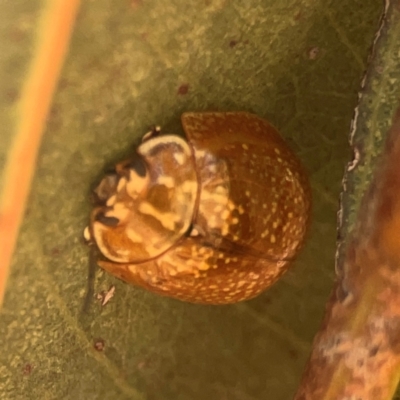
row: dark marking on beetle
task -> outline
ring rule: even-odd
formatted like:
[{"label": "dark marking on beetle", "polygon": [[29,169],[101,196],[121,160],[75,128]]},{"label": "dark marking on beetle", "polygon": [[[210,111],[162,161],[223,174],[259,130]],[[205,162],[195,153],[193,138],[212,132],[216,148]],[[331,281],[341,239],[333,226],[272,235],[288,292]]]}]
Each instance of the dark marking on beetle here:
[{"label": "dark marking on beetle", "polygon": [[95,220],[107,226],[114,227],[118,225],[119,221],[119,219],[115,217],[109,217],[104,215],[104,213],[99,213],[98,215],[97,213]]},{"label": "dark marking on beetle", "polygon": [[142,138],[142,142],[144,142],[152,138],[159,136],[161,133],[161,127],[159,126],[153,125],[151,129],[151,130],[144,134],[144,135]]},{"label": "dark marking on beetle", "polygon": [[374,346],[374,347],[370,349],[369,354],[370,357],[374,357],[378,352],[379,348],[379,346]]},{"label": "dark marking on beetle", "polygon": [[169,189],[163,185],[155,185],[149,189],[147,196],[147,201],[155,208],[160,212],[164,213],[170,211],[170,205],[165,200],[169,195]]},{"label": "dark marking on beetle", "polygon": [[105,205],[109,197],[110,197],[115,193],[119,178],[115,170],[109,169],[106,173],[105,177],[104,177],[93,191],[92,193],[93,195],[92,202],[96,205]]},{"label": "dark marking on beetle", "polygon": [[147,171],[147,169],[145,163],[141,158],[139,155],[135,155],[130,161],[128,165],[126,166],[130,169],[136,172],[140,177],[144,177],[146,175]]},{"label": "dark marking on beetle", "polygon": [[117,176],[117,172],[115,166],[110,166],[112,167],[107,167],[104,172],[105,176],[113,176],[113,174],[116,178]]},{"label": "dark marking on beetle", "polygon": [[151,137],[156,137],[160,135],[161,131],[161,127],[159,126],[154,125],[151,130]]}]

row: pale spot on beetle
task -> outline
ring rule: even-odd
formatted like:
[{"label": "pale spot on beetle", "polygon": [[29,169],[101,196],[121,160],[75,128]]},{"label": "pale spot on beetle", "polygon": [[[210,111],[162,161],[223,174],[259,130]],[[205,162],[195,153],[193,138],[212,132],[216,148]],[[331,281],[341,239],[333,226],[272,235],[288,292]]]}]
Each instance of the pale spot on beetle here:
[{"label": "pale spot on beetle", "polygon": [[111,215],[119,219],[120,220],[124,220],[128,217],[129,213],[129,209],[125,206],[125,204],[121,202],[116,202],[112,210],[107,212],[106,215]]},{"label": "pale spot on beetle", "polygon": [[229,234],[229,226],[228,224],[224,224],[222,227],[221,232],[222,236],[225,236]]},{"label": "pale spot on beetle", "polygon": [[188,270],[188,265],[187,265],[184,263],[177,263],[175,266],[178,273],[180,272],[184,272]]},{"label": "pale spot on beetle", "polygon": [[195,193],[197,190],[198,185],[196,181],[190,180],[186,180],[181,186],[183,192],[186,193]]},{"label": "pale spot on beetle", "polygon": [[231,261],[232,260],[228,257],[229,258],[226,258],[224,262],[226,263],[224,264],[229,264]]},{"label": "pale spot on beetle", "polygon": [[117,196],[115,195],[113,195],[107,200],[106,205],[106,206],[110,207],[114,205],[116,201]]},{"label": "pale spot on beetle", "polygon": [[211,228],[216,228],[218,226],[218,222],[216,216],[214,215],[210,217],[207,222],[208,222],[208,226]]},{"label": "pale spot on beetle", "polygon": [[193,228],[190,233],[191,238],[192,237],[196,237],[199,236],[199,231],[195,228]]},{"label": "pale spot on beetle", "polygon": [[196,245],[192,245],[191,248],[191,253],[193,256],[197,255],[197,247]]},{"label": "pale spot on beetle", "polygon": [[290,211],[287,215],[290,220],[293,216],[293,213],[291,212]]},{"label": "pale spot on beetle", "polygon": [[157,183],[161,185],[163,185],[168,188],[173,188],[175,184],[175,180],[171,177],[169,176],[159,176],[157,180]]},{"label": "pale spot on beetle", "polygon": [[245,195],[248,197],[250,197],[251,194],[250,191],[246,190],[248,191],[245,191]]},{"label": "pale spot on beetle", "polygon": [[230,214],[229,210],[226,210],[226,209],[222,212],[221,217],[224,221],[225,220],[230,216]]},{"label": "pale spot on beetle", "polygon": [[163,213],[157,210],[154,206],[147,202],[143,202],[139,204],[138,210],[143,214],[151,216],[158,220],[163,227],[169,230],[174,230],[175,226],[175,222],[177,222],[180,220],[179,216],[171,212],[167,212]]},{"label": "pale spot on beetle", "polygon": [[226,194],[212,193],[208,191],[203,191],[201,194],[201,199],[205,201],[210,200],[216,202],[214,203],[219,203],[223,205],[226,205],[227,203],[227,198]]},{"label": "pale spot on beetle", "polygon": [[208,263],[204,261],[205,262],[201,262],[198,266],[199,270],[204,271],[208,270],[210,267],[210,265]]},{"label": "pale spot on beetle", "polygon": [[272,225],[272,226],[275,230],[278,226],[278,222],[276,221],[274,221]]},{"label": "pale spot on beetle", "polygon": [[174,153],[174,155],[173,156],[176,161],[179,165],[183,165],[185,163],[186,159],[185,155],[181,153]]},{"label": "pale spot on beetle", "polygon": [[280,150],[278,148],[274,148],[274,151],[276,154],[280,154]]},{"label": "pale spot on beetle", "polygon": [[233,220],[231,221],[233,225],[238,224],[239,223],[239,219],[235,217],[231,219]]},{"label": "pale spot on beetle", "polygon": [[121,192],[126,186],[127,182],[127,179],[125,177],[121,177],[118,182],[117,188],[117,192]]},{"label": "pale spot on beetle", "polygon": [[214,212],[219,213],[223,210],[223,206],[222,205],[218,205],[214,207]]},{"label": "pale spot on beetle", "polygon": [[244,214],[244,209],[242,205],[239,205],[238,210],[238,211],[240,215]]},{"label": "pale spot on beetle", "polygon": [[235,205],[232,201],[229,201],[228,204],[228,208],[231,212],[232,211],[234,210],[236,206]]},{"label": "pale spot on beetle", "polygon": [[141,235],[139,234],[133,229],[128,228],[127,230],[126,228],[126,233],[129,239],[134,243],[142,243],[143,241],[143,239]]},{"label": "pale spot on beetle", "polygon": [[[158,238],[154,237],[153,237],[151,239],[150,237],[150,242],[154,247],[158,242]],[[154,248],[155,250],[155,247]]]},{"label": "pale spot on beetle", "polygon": [[270,237],[270,241],[271,243],[275,243],[276,242],[276,238],[275,235],[271,235]]},{"label": "pale spot on beetle", "polygon": [[267,204],[264,203],[262,206],[265,210],[267,208]]},{"label": "pale spot on beetle", "polygon": [[131,169],[129,172],[129,179],[126,185],[126,189],[128,193],[131,197],[135,197],[142,192],[144,188],[148,186],[149,181],[149,177],[147,173],[143,176],[139,175],[136,171]]},{"label": "pale spot on beetle", "polygon": [[195,152],[196,158],[204,158],[206,154],[206,151],[202,150],[199,150],[195,149]]},{"label": "pale spot on beetle", "polygon": [[242,148],[246,150],[250,149],[249,148],[247,144],[242,144]]}]

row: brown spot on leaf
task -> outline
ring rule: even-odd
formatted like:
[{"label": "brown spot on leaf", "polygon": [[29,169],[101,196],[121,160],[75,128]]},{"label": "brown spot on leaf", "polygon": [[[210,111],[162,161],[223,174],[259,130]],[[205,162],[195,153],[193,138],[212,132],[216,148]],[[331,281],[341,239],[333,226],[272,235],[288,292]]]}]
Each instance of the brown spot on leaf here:
[{"label": "brown spot on leaf", "polygon": [[22,372],[24,376],[26,376],[30,375],[33,369],[33,366],[29,363],[28,363],[24,365]]},{"label": "brown spot on leaf", "polygon": [[13,28],[10,32],[10,38],[12,42],[17,43],[21,42],[26,36],[26,31],[23,30],[18,28]]},{"label": "brown spot on leaf", "polygon": [[295,360],[298,359],[298,352],[296,350],[292,349],[291,350],[290,348],[289,353],[290,358]]},{"label": "brown spot on leaf", "polygon": [[320,52],[320,51],[319,47],[315,47],[317,46],[310,48],[308,51],[308,58],[311,60],[315,60],[318,56]]},{"label": "brown spot on leaf", "polygon": [[11,103],[13,103],[17,100],[19,96],[19,92],[15,89],[10,89],[6,91],[5,96],[7,100]]},{"label": "brown spot on leaf", "polygon": [[184,83],[180,85],[177,92],[178,95],[186,95],[188,93],[189,89],[189,85],[188,83]]},{"label": "brown spot on leaf", "polygon": [[52,256],[56,256],[60,255],[60,249],[56,247],[55,247],[51,249],[51,254]]},{"label": "brown spot on leaf", "polygon": [[229,43],[229,46],[232,48],[236,46],[238,43],[238,41],[233,39],[233,41],[232,39]]},{"label": "brown spot on leaf", "polygon": [[130,0],[130,5],[131,9],[135,10],[141,6],[142,4],[142,0]]},{"label": "brown spot on leaf", "polygon": [[105,341],[103,339],[99,338],[96,338],[94,342],[94,346],[95,350],[100,351],[100,352],[104,350],[105,346]]}]

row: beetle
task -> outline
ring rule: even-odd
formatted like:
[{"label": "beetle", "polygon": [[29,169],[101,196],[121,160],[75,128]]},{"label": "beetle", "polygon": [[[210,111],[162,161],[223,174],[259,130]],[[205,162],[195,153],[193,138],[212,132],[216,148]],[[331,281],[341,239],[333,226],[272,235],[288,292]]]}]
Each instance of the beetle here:
[{"label": "beetle", "polygon": [[253,298],[270,286],[286,271],[303,246],[310,221],[311,193],[308,179],[299,160],[273,126],[264,119],[248,112],[187,112],[180,118],[187,138],[176,135],[161,134],[158,128],[146,134],[132,157],[116,165],[115,170],[104,177],[95,190],[96,200],[86,235],[97,247],[102,255],[97,264],[115,276],[131,284],[140,286],[158,294],[193,303],[214,304],[229,304]]}]

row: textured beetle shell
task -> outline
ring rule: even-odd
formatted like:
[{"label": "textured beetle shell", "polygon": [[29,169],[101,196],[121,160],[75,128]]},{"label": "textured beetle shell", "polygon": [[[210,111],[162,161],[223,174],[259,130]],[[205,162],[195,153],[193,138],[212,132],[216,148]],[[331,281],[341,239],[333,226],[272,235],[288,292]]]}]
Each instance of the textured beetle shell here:
[{"label": "textured beetle shell", "polygon": [[206,112],[202,113],[185,113],[182,117],[182,124],[187,137],[187,142],[177,136],[169,135],[150,138],[140,145],[137,151],[148,169],[144,177],[135,163],[130,170],[130,162],[121,163],[116,167],[117,175],[103,180],[97,191],[103,204],[93,211],[90,228],[92,238],[107,259],[98,262],[101,267],[127,282],[138,285],[157,293],[190,302],[210,304],[227,304],[249,299],[256,296],[276,281],[286,270],[303,245],[310,217],[311,199],[309,184],[299,161],[274,128],[266,121],[252,114],[243,112],[221,113]]}]

